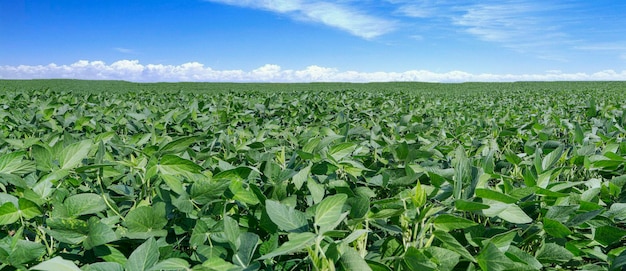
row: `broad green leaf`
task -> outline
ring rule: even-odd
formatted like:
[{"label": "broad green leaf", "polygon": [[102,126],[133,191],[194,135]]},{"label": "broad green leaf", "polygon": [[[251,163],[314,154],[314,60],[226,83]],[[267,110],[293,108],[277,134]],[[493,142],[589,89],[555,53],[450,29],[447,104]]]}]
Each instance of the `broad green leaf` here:
[{"label": "broad green leaf", "polygon": [[24,160],[23,159],[26,153],[27,152],[14,152],[12,153],[8,153],[0,156],[0,174],[24,174],[29,173],[35,171],[35,165],[32,161]]},{"label": "broad green leaf", "polygon": [[508,204],[496,201],[488,201],[487,204],[491,207],[488,209],[482,210],[483,214],[489,217],[493,217],[497,216],[506,221],[517,224],[522,224],[531,223],[532,219],[518,206],[514,204]]},{"label": "broad green leaf", "polygon": [[450,234],[444,231],[438,230],[432,233],[443,243],[445,247],[457,253],[464,258],[473,262],[476,262],[476,260],[463,245]]},{"label": "broad green leaf", "polygon": [[268,215],[272,222],[276,224],[279,228],[287,232],[304,232],[308,230],[308,222],[304,213],[301,212],[292,207],[290,207],[273,200],[266,200],[266,211]]},{"label": "broad green leaf", "polygon": [[457,210],[464,211],[478,211],[489,208],[489,205],[483,204],[481,203],[464,200],[455,200],[455,207]]},{"label": "broad green leaf", "polygon": [[223,229],[224,235],[227,241],[230,243],[233,250],[237,250],[238,246],[238,240],[241,233],[239,228],[239,224],[237,220],[234,219],[229,216],[224,216],[222,223],[223,223]]},{"label": "broad green leaf", "polygon": [[623,270],[623,267],[626,266],[626,250],[625,250],[616,257],[612,262],[609,269],[611,271],[616,271]]},{"label": "broad green leaf", "polygon": [[147,270],[152,271],[164,271],[175,270],[173,271],[180,270],[186,270],[188,269],[190,265],[189,264],[186,260],[178,258],[169,258],[157,263]]},{"label": "broad green leaf", "polygon": [[[2,262],[10,265],[17,266],[25,264],[36,260],[42,257],[46,253],[46,249],[44,245],[38,242],[34,242],[20,239],[18,238],[22,238],[21,230],[16,233],[14,238],[5,238],[0,241],[0,251],[3,250],[7,253],[6,258]],[[0,256],[0,260],[5,257]]]},{"label": "broad green leaf", "polygon": [[544,263],[563,263],[567,262],[575,256],[565,248],[557,244],[553,243],[546,243],[541,245],[539,249],[536,254],[536,258],[539,262]]},{"label": "broad green leaf", "polygon": [[161,174],[170,175],[187,175],[199,173],[204,169],[202,167],[189,160],[173,155],[164,155],[159,161],[159,163],[156,167]]},{"label": "broad green leaf", "polygon": [[297,190],[300,190],[303,185],[307,180],[309,176],[311,170],[312,164],[309,164],[308,166],[302,169],[296,174],[292,177],[292,181],[295,186]]},{"label": "broad green leaf", "polygon": [[572,234],[572,232],[569,228],[562,224],[558,221],[551,219],[547,217],[544,217],[543,222],[543,228],[548,234],[557,238],[564,238]]},{"label": "broad green leaf", "polygon": [[18,208],[11,202],[6,202],[0,206],[0,225],[6,225],[14,223],[19,220],[20,216]]},{"label": "broad green leaf", "polygon": [[431,246],[426,249],[426,253],[432,256],[431,260],[437,264],[437,270],[444,271],[451,271],[459,263],[460,259],[460,255],[453,251],[439,247]]},{"label": "broad green leaf", "polygon": [[58,241],[70,244],[79,244],[85,240],[88,237],[89,225],[88,223],[82,220],[75,218],[50,218],[46,220],[50,229],[45,229],[46,233],[58,240]]},{"label": "broad green leaf", "polygon": [[93,248],[93,249],[95,256],[99,257],[108,262],[116,263],[122,265],[122,266],[126,264],[127,260],[126,256],[120,251],[118,249],[111,245],[101,245],[103,246],[98,246]]},{"label": "broad green leaf", "polygon": [[124,223],[128,229],[131,238],[134,237],[141,239],[143,239],[154,236],[163,236],[167,235],[167,231],[162,229],[167,223],[165,208],[165,204],[161,203],[157,203],[152,206],[144,206],[138,207],[130,211],[125,218]]},{"label": "broad green leaf", "polygon": [[341,241],[341,242],[346,243],[350,243],[356,240],[360,237],[370,232],[369,230],[364,229],[360,229],[352,232],[345,238],[342,240]]},{"label": "broad green leaf", "polygon": [[494,245],[489,242],[481,251],[477,256],[476,259],[479,265],[483,271],[492,271],[511,270],[515,270],[515,263],[510,259],[501,251]]},{"label": "broad green leaf", "polygon": [[345,142],[333,146],[330,148],[328,154],[336,161],[338,161],[354,152],[357,146],[357,144],[353,142]]},{"label": "broad green leaf", "polygon": [[343,205],[344,205],[347,199],[347,194],[337,194],[332,196],[327,197],[316,207],[315,212],[315,223],[319,228],[320,235],[327,231],[333,230],[337,225],[339,225],[347,213],[342,214]]},{"label": "broad green leaf", "polygon": [[91,217],[88,222],[88,233],[87,238],[83,242],[83,247],[87,250],[91,249],[94,247],[106,244],[117,240],[118,238],[114,231],[107,225],[103,223],[96,217]]},{"label": "broad green leaf", "polygon": [[293,253],[301,250],[311,245],[316,237],[315,233],[307,232],[301,233],[293,233],[288,235],[289,239],[288,241],[284,243],[279,247],[271,252],[264,255],[257,260],[267,259],[282,255]]},{"label": "broad green leaf", "polygon": [[233,263],[234,263],[243,267],[249,267],[253,255],[259,242],[259,238],[257,234],[249,232],[245,232],[239,236],[238,241],[237,253],[233,257]]},{"label": "broad green leaf", "polygon": [[248,167],[238,167],[236,168],[230,169],[222,171],[214,175],[213,178],[215,180],[244,180],[249,176],[252,171],[252,168]]},{"label": "broad green leaf", "polygon": [[79,142],[74,143],[62,149],[59,155],[59,162],[62,169],[70,169],[74,168],[78,166],[82,163],[82,160],[86,158],[89,153],[90,149],[92,148],[93,144],[90,140],[84,140]]},{"label": "broad green leaf", "polygon": [[66,210],[68,217],[77,217],[83,215],[97,213],[106,210],[107,207],[102,197],[99,195],[92,193],[82,193],[80,194],[72,195],[65,200],[63,204]]},{"label": "broad green leaf", "polygon": [[593,239],[606,246],[611,245],[621,240],[626,234],[626,230],[611,226],[605,225],[607,226],[602,226],[595,229]]},{"label": "broad green leaf", "polygon": [[168,186],[172,191],[179,195],[186,195],[186,193],[184,189],[183,184],[179,177],[175,176],[176,175],[161,174],[161,177],[163,180]]},{"label": "broad green leaf", "polygon": [[531,255],[524,251],[523,251],[515,246],[509,246],[509,248],[505,254],[511,259],[516,262],[526,264],[530,269],[535,270],[539,270],[543,267],[541,263]]},{"label": "broad green leaf", "polygon": [[[202,266],[212,271],[239,271],[243,270],[239,267],[219,257],[212,257],[202,263]],[[200,270],[204,270],[206,269],[202,269]]]},{"label": "broad green leaf", "polygon": [[187,136],[185,137],[179,138],[168,143],[159,150],[159,153],[164,154],[177,154],[182,152],[186,150],[190,145],[194,143],[198,140],[198,136]]},{"label": "broad green leaf", "polygon": [[437,270],[436,264],[432,262],[429,258],[425,256],[423,252],[414,247],[409,247],[405,253],[404,258],[403,256],[404,263],[408,268],[408,270],[415,271],[422,271]]},{"label": "broad green leaf", "polygon": [[486,199],[494,200],[505,203],[516,203],[518,200],[512,197],[502,193],[489,189],[477,188],[475,191],[475,195],[478,197]]},{"label": "broad green leaf", "polygon": [[128,271],[147,271],[151,269],[158,261],[159,257],[159,250],[156,242],[154,238],[150,238],[141,245],[134,250],[129,257],[125,265],[125,269]]},{"label": "broad green leaf", "polygon": [[513,240],[516,236],[517,234],[516,230],[510,230],[510,231],[498,234],[488,239],[483,241],[483,245],[489,243],[495,246],[502,252],[506,252],[509,248]]},{"label": "broad green leaf", "polygon": [[68,271],[80,271],[82,270],[75,265],[73,261],[66,260],[59,256],[58,256],[48,260],[40,263],[29,269],[32,270],[55,271],[61,271],[59,270]]},{"label": "broad green leaf", "polygon": [[20,214],[26,219],[30,219],[35,217],[41,215],[42,213],[38,205],[31,201],[23,198],[20,198],[18,202]]},{"label": "broad green leaf", "polygon": [[232,180],[229,186],[229,190],[234,194],[233,199],[243,203],[248,204],[255,205],[261,203],[255,194],[249,187],[255,184],[245,184],[239,180]]},{"label": "broad green leaf", "polygon": [[542,165],[541,163],[542,171],[545,171],[544,172],[554,167],[561,157],[564,151],[564,147],[561,145],[556,149],[551,152],[542,159]]},{"label": "broad green leaf", "polygon": [[345,270],[356,270],[363,271],[372,270],[367,263],[359,254],[357,251],[350,247],[343,250],[340,259],[340,263]]},{"label": "broad green leaf", "polygon": [[467,219],[452,215],[447,214],[443,214],[436,217],[433,222],[436,229],[439,229],[447,232],[453,230],[458,229],[462,229],[470,227],[477,225],[477,223]]},{"label": "broad green leaf", "polygon": [[85,271],[124,271],[124,269],[123,265],[116,262],[96,262],[98,263],[94,263],[84,266],[83,266],[82,270]]}]

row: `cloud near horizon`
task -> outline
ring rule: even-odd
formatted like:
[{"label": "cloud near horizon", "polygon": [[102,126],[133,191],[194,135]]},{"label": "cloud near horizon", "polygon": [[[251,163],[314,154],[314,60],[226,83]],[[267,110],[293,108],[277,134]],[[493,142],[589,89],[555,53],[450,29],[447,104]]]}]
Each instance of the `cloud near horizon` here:
[{"label": "cloud near horizon", "polygon": [[69,65],[58,65],[53,63],[46,65],[38,65],[0,66],[0,79],[49,79],[56,78],[102,80],[122,80],[138,82],[169,82],[192,81],[221,82],[380,82],[403,81],[438,82],[497,82],[530,81],[615,81],[626,80],[626,70],[621,71],[605,70],[592,73],[564,73],[560,71],[547,71],[543,74],[494,74],[488,73],[474,74],[462,71],[450,71],[441,73],[424,70],[410,70],[402,72],[376,72],[342,71],[337,69],[312,65],[300,70],[282,69],[279,65],[267,64],[250,71],[238,70],[217,70],[196,62],[190,62],[179,65],[147,64],[142,64],[137,60],[121,60],[108,64],[102,61],[93,61],[81,60]]}]

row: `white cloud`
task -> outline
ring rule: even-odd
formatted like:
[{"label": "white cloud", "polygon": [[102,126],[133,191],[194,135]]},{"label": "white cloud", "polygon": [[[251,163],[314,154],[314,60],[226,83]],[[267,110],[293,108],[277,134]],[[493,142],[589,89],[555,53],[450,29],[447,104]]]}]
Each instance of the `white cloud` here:
[{"label": "white cloud", "polygon": [[120,47],[116,47],[112,49],[114,50],[121,53],[127,54],[131,54],[135,53],[134,50],[127,48]]},{"label": "white cloud", "polygon": [[287,0],[209,0],[208,1],[249,8],[261,9],[288,15],[296,20],[309,21],[319,23],[345,31],[353,35],[367,39],[371,39],[393,31],[395,27],[395,23],[389,20],[370,15],[352,6],[322,1]]},{"label": "white cloud", "polygon": [[401,72],[375,72],[341,71],[337,69],[312,65],[300,70],[282,69],[279,65],[267,64],[251,71],[235,70],[216,70],[197,62],[190,62],[179,65],[143,64],[136,60],[122,60],[109,64],[102,61],[91,61],[81,60],[67,66],[54,64],[31,66],[27,65],[11,66],[0,66],[0,79],[26,79],[59,78],[110,80],[123,80],[140,82],[181,81],[240,82],[375,82],[398,81],[446,82],[493,81],[560,81],[569,80],[574,81],[597,80],[626,80],[626,70],[622,71],[606,70],[593,73],[566,73],[556,70],[547,71],[543,74],[491,74],[487,73],[477,74],[461,71],[451,71],[442,73],[425,70],[412,70]]}]

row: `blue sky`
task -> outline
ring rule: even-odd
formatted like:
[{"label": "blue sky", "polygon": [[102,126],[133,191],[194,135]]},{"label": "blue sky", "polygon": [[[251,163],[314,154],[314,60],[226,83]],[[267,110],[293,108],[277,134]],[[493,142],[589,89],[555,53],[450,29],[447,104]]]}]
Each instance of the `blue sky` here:
[{"label": "blue sky", "polygon": [[585,1],[515,0],[490,1],[406,0],[381,0],[377,1],[329,0],[139,0],[131,1],[109,0],[10,0],[0,2],[0,78],[47,78],[120,79],[136,81],[394,81],[398,80],[443,81],[586,80],[626,80],[626,2],[610,0]]}]

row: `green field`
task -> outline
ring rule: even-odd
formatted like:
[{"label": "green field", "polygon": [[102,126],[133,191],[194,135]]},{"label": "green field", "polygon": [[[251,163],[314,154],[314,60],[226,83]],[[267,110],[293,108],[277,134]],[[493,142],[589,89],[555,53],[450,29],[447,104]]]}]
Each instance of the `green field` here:
[{"label": "green field", "polygon": [[322,83],[300,84],[173,83],[134,83],[114,81],[40,80],[26,81],[0,81],[0,270],[91,270],[96,271],[147,270],[620,270],[626,266],[626,82],[535,82],[441,84],[429,83]]}]

